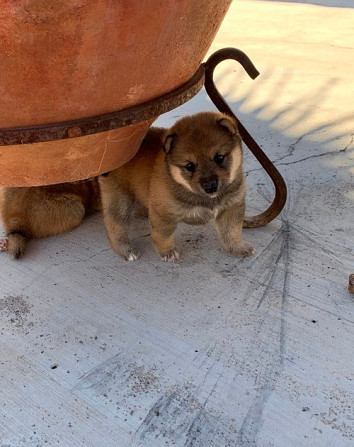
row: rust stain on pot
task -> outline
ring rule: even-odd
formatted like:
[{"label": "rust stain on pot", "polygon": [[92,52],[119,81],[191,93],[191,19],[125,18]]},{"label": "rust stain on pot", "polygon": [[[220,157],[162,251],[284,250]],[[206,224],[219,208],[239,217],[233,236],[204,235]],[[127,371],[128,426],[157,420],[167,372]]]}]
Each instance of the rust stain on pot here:
[{"label": "rust stain on pot", "polygon": [[79,126],[76,126],[69,128],[67,133],[69,138],[79,137],[82,136],[82,130]]}]

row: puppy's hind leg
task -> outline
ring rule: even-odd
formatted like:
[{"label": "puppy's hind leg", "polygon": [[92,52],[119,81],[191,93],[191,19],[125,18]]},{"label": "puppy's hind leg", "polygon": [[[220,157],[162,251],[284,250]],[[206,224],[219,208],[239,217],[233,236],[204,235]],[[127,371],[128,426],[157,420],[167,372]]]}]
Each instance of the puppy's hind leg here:
[{"label": "puppy's hind leg", "polygon": [[8,247],[8,240],[7,238],[4,238],[0,239],[0,252],[3,251],[7,251]]},{"label": "puppy's hind leg", "polygon": [[31,236],[27,232],[19,219],[15,218],[9,218],[6,224],[6,239],[1,240],[1,251],[7,250],[10,255],[13,259],[18,259],[22,257],[25,251],[28,242]]},{"label": "puppy's hind leg", "polygon": [[23,235],[19,233],[12,233],[14,234],[9,234],[7,240],[7,249],[9,253],[14,259],[18,259],[22,257],[25,251],[27,245],[28,239]]},{"label": "puppy's hind leg", "polygon": [[47,197],[44,195],[39,197],[40,202],[33,204],[32,212],[22,217],[18,216],[8,217],[5,222],[7,241],[7,250],[14,259],[19,259],[24,255],[27,244],[30,239],[47,237],[70,231],[80,225],[85,214],[85,209],[79,197],[75,195],[68,195],[56,197]]},{"label": "puppy's hind leg", "polygon": [[138,249],[131,244],[128,233],[130,221],[134,206],[134,202],[130,195],[122,189],[112,183],[110,178],[101,177],[100,180],[102,204],[104,217],[104,221],[108,236],[112,246],[116,253],[123,257],[125,260],[134,261],[140,257],[140,253]]}]

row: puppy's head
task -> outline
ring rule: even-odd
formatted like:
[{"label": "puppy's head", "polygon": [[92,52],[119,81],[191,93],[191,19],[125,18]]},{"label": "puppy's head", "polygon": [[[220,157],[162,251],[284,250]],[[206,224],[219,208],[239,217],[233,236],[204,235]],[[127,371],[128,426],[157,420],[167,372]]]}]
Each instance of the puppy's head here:
[{"label": "puppy's head", "polygon": [[242,154],[241,139],[234,119],[224,114],[211,112],[203,112],[195,115],[184,117],[166,132],[164,140],[164,149],[172,178],[176,182],[195,194],[214,198],[242,174]]}]

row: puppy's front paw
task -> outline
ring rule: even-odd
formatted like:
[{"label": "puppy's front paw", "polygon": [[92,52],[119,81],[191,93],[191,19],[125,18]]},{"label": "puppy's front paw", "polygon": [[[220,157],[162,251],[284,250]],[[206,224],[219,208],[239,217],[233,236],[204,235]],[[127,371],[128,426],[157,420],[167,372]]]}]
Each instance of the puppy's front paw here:
[{"label": "puppy's front paw", "polygon": [[128,253],[126,260],[131,261],[132,261],[136,260],[140,258],[140,254],[139,250],[135,249],[131,249]]},{"label": "puppy's front paw", "polygon": [[162,260],[163,260],[166,262],[175,262],[179,260],[179,253],[175,250],[173,249],[168,252],[164,254],[160,254]]},{"label": "puppy's front paw", "polygon": [[256,251],[254,247],[249,243],[244,241],[241,242],[233,245],[227,249],[233,255],[237,257],[246,257],[254,255]]},{"label": "puppy's front paw", "polygon": [[133,261],[137,260],[140,256],[140,254],[139,250],[134,247],[130,246],[128,247],[120,247],[119,252],[119,253],[125,260],[129,261]]}]

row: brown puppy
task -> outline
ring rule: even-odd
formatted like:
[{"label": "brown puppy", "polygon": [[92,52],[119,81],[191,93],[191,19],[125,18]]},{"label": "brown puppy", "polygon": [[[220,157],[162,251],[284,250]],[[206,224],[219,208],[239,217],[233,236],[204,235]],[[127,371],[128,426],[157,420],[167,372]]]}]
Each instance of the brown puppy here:
[{"label": "brown puppy", "polygon": [[92,213],[100,209],[100,196],[97,178],[73,183],[34,187],[0,188],[0,214],[7,239],[0,241],[0,250],[8,250],[11,256],[16,259],[21,257],[25,251],[26,245],[29,239],[47,237],[72,230],[80,224],[86,214]]},{"label": "brown puppy", "polygon": [[129,225],[134,203],[137,202],[148,209],[153,244],[159,256],[166,261],[174,261],[180,259],[174,243],[174,233],[179,222],[194,224],[202,224],[214,218],[220,239],[226,250],[236,256],[243,257],[254,254],[254,248],[242,239],[242,228],[245,211],[245,183],[242,167],[242,152],[241,141],[235,120],[227,115],[211,112],[205,112],[182,118],[170,130],[151,127],[137,155],[128,163],[104,176],[99,178],[105,223],[109,238],[115,251],[127,260],[136,260],[139,256],[139,252],[131,243],[128,235]]}]

